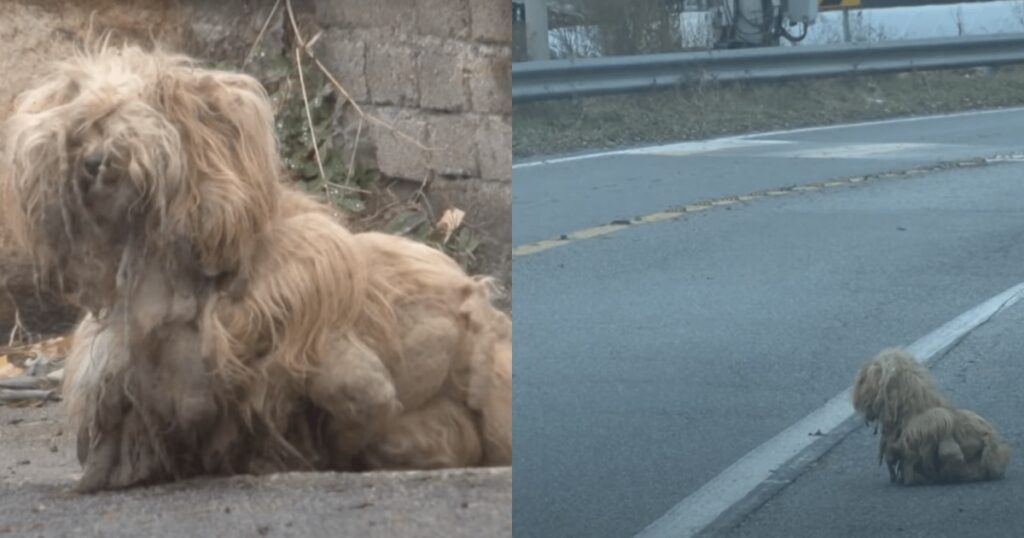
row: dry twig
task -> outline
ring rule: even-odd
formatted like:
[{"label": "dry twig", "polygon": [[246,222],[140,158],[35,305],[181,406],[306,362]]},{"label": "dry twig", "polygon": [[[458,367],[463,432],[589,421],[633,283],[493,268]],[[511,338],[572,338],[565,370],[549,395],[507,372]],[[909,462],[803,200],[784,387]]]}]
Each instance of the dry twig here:
[{"label": "dry twig", "polygon": [[301,55],[300,51],[297,47],[295,50],[295,59],[307,119],[309,132],[314,151],[314,155],[316,160],[321,180],[327,183],[327,178],[323,166],[319,151],[319,145],[316,136],[315,130],[309,105],[308,96],[302,71]]},{"label": "dry twig", "polygon": [[61,400],[56,390],[31,389],[21,390],[16,390],[0,389],[0,402],[16,402]]},{"label": "dry twig", "polygon": [[354,171],[355,159],[361,137],[361,132],[364,121],[362,117],[361,117],[358,125],[354,144],[353,145],[348,167],[347,176],[347,181],[353,177]]},{"label": "dry twig", "polygon": [[268,16],[265,21],[252,46],[245,58],[242,64],[243,68],[250,62],[262,39],[271,21],[280,5],[280,0],[276,0]]},{"label": "dry twig", "polygon": [[22,323],[20,316],[20,310],[15,304],[15,322],[10,333],[8,344],[9,347],[14,345],[16,335],[20,332],[22,335],[26,335],[27,333]]},{"label": "dry twig", "polygon": [[436,148],[431,148],[395,127],[394,125],[364,111],[332,74],[328,68],[315,56],[311,49],[312,44],[319,37],[319,33],[308,44],[303,40],[294,16],[291,0],[285,0],[287,10],[293,31],[300,47],[332,84],[346,99],[353,107],[360,116],[368,121],[384,126],[400,137],[412,143],[424,151],[436,151]]}]

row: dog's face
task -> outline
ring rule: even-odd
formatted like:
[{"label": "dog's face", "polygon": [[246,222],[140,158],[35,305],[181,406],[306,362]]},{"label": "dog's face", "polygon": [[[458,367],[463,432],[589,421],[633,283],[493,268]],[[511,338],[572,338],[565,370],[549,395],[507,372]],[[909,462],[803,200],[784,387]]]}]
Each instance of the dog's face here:
[{"label": "dog's face", "polygon": [[43,84],[19,96],[14,112],[5,126],[5,153],[9,184],[5,186],[10,216],[23,237],[66,262],[88,252],[93,261],[105,265],[115,263],[120,249],[131,231],[155,222],[166,210],[167,203],[182,190],[185,181],[179,132],[155,103],[154,66],[112,55],[62,64]]},{"label": "dog's face", "polygon": [[[96,117],[89,117],[77,125],[69,125],[66,143],[69,164],[64,181],[73,195],[64,201],[71,211],[103,233],[104,239],[111,241],[127,227],[140,224],[137,219],[153,211],[160,211],[165,196],[181,189],[183,181],[180,157],[180,140],[176,131],[160,113],[134,96],[119,96]],[[87,110],[96,109],[84,103]]]},{"label": "dog's face", "polygon": [[[4,213],[15,239],[46,269],[53,269],[83,285],[109,288],[126,243],[135,242],[154,252],[184,242],[193,245],[203,272],[211,276],[239,271],[252,244],[274,210],[279,168],[270,104],[262,87],[251,76],[199,68],[188,58],[126,47],[78,56],[59,65],[49,77],[17,99],[13,113],[4,126],[3,177]],[[76,278],[63,269],[79,260],[102,268],[103,278]]]},{"label": "dog's face", "polygon": [[81,307],[102,308],[114,300],[117,270],[123,251],[133,233],[160,225],[169,202],[181,192],[185,182],[180,133],[154,103],[154,87],[143,72],[145,66],[127,66],[127,59],[111,57],[91,62],[70,62],[59,67],[47,81],[19,96],[14,113],[5,125],[4,172],[5,216],[15,237],[27,251],[33,254],[44,273],[53,273]]},{"label": "dog's face", "polygon": [[883,374],[883,366],[878,360],[872,360],[864,365],[858,372],[853,386],[852,399],[855,410],[862,414],[869,423],[876,421],[882,416],[884,402],[881,396],[881,385]]}]

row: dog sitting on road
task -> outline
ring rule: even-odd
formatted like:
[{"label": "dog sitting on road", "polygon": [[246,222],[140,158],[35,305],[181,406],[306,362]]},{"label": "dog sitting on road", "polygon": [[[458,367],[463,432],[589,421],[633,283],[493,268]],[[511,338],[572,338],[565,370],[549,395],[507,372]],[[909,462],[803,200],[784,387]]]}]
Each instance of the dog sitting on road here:
[{"label": "dog sitting on road", "polygon": [[927,370],[908,353],[899,349],[885,349],[865,364],[857,374],[853,387],[852,399],[854,408],[865,417],[868,423],[877,422],[881,427],[879,462],[886,460],[891,481],[907,485],[962,482],[999,479],[1003,477],[1010,458],[1010,448],[1001,438],[990,423],[973,412],[955,408],[940,394]]}]

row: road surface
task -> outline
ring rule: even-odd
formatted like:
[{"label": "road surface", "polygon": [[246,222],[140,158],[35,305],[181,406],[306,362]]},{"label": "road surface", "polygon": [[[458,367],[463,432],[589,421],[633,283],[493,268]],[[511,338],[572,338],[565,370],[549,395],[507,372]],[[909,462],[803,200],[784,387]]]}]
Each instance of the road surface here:
[{"label": "road surface", "polygon": [[[1024,280],[1024,165],[1013,156],[1024,151],[1024,110],[1015,110],[785,132],[557,160],[515,163],[513,213],[516,348],[513,520],[517,536],[630,536],[639,533],[747,455],[846,389],[861,363],[883,347],[913,343],[955,317]],[[889,490],[887,481],[871,464],[874,452],[852,449],[850,464],[868,484]],[[785,526],[798,499],[774,517],[780,537],[795,528]],[[1000,378],[1019,385],[1024,369],[1011,367]],[[897,532],[898,521],[882,522],[871,528]],[[1020,428],[1007,407],[1005,429]],[[810,487],[805,494],[826,501]],[[687,205],[685,213],[664,213]],[[631,223],[600,228],[613,221]]]}]

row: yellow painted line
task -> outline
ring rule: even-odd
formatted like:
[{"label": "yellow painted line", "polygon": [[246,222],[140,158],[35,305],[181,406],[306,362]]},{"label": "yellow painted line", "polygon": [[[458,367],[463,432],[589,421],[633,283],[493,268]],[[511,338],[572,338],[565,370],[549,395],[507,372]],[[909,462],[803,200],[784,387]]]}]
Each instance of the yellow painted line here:
[{"label": "yellow painted line", "polygon": [[513,249],[512,253],[513,257],[525,256],[545,251],[569,243],[569,240],[544,240],[534,243],[520,246]]},{"label": "yellow painted line", "polygon": [[804,185],[718,199],[707,200],[687,205],[678,210],[658,212],[632,219],[629,224],[621,223],[607,224],[580,230],[564,235],[560,238],[540,241],[513,248],[512,252],[513,258],[532,255],[579,241],[609,235],[634,226],[678,219],[686,214],[700,212],[718,207],[728,206],[743,202],[747,202],[768,197],[779,197],[805,191],[816,191],[825,188],[842,186],[867,180],[863,175],[839,181]]},{"label": "yellow painted line", "polygon": [[640,217],[634,220],[639,224],[644,223],[642,224],[672,220],[680,217],[684,214],[680,212],[660,212]]},{"label": "yellow painted line", "polygon": [[608,224],[578,231],[568,235],[570,240],[577,240],[588,239],[613,233],[629,227],[631,225],[619,224]]}]

